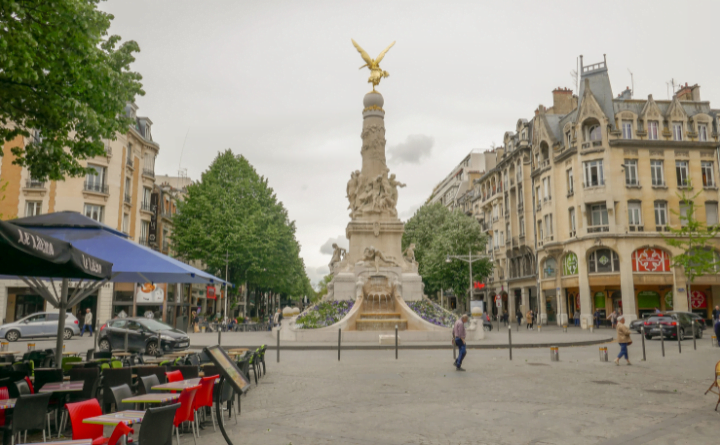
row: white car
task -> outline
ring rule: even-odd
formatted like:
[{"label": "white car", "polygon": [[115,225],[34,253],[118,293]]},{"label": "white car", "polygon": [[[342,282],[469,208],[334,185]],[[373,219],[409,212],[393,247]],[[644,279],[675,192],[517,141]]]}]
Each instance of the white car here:
[{"label": "white car", "polygon": [[[5,324],[0,327],[0,338],[4,338],[10,342],[14,342],[21,338],[48,337],[56,337],[58,329],[58,318],[59,314],[56,312],[39,312],[23,318],[17,321]],[[63,339],[67,340],[80,333],[79,320],[73,315],[67,312],[66,317]]]}]

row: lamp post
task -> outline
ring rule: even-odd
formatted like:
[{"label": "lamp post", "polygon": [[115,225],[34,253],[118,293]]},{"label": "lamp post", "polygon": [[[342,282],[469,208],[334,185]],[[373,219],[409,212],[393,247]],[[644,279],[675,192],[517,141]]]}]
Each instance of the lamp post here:
[{"label": "lamp post", "polygon": [[451,263],[453,259],[456,259],[468,263],[469,267],[469,293],[468,306],[472,295],[473,289],[473,284],[472,263],[484,259],[488,259],[493,263],[493,258],[483,255],[477,255],[473,256],[471,248],[468,255],[447,255],[446,259],[446,263]]},{"label": "lamp post", "polygon": [[243,314],[243,318],[244,320],[247,316],[247,305],[248,289],[247,274],[248,270],[252,267],[252,265],[246,269],[245,272],[245,282],[244,297]]}]

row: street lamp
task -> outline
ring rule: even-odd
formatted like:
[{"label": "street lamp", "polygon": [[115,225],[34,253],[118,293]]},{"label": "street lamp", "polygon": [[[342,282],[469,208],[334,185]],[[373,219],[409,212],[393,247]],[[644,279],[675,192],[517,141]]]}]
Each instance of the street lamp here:
[{"label": "street lamp", "polygon": [[453,259],[456,259],[468,263],[469,267],[469,298],[468,302],[469,302],[473,291],[473,284],[472,263],[484,259],[488,259],[492,263],[494,258],[483,255],[472,255],[472,250],[470,249],[468,255],[446,255],[446,263],[451,263]]}]

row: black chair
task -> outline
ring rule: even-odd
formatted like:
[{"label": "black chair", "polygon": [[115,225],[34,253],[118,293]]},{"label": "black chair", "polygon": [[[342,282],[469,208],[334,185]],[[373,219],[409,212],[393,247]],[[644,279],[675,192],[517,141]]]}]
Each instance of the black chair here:
[{"label": "black chair", "polygon": [[86,361],[90,361],[94,359],[95,357],[95,350],[94,348],[92,349],[88,349],[86,355]]},{"label": "black chair", "polygon": [[[112,401],[115,405],[115,410],[118,411],[130,410],[134,409],[134,403],[123,403],[122,400],[132,397],[133,395],[129,385],[125,384],[120,385],[109,388],[107,395],[111,395]],[[107,404],[108,400],[104,398],[103,402]]]},{"label": "black chair", "polygon": [[7,443],[7,435],[12,434],[12,445],[16,443],[15,438],[18,437],[17,443],[21,442],[22,431],[26,433],[22,442],[27,442],[27,430],[43,430],[43,441],[46,441],[45,426],[45,416],[42,415],[38,416],[37,413],[46,413],[51,395],[51,393],[44,393],[46,394],[22,395],[18,397],[12,415],[12,422],[8,425],[3,426],[4,432],[3,443]]},{"label": "black chair", "polygon": [[[222,391],[220,395],[220,403],[227,403],[228,416],[230,417],[232,414],[232,407],[234,404],[233,396],[235,392],[230,383],[226,381],[223,386]],[[217,396],[220,389],[219,385],[215,384],[213,391],[213,400],[217,400]],[[237,424],[237,416],[240,412],[240,393],[238,393],[237,401],[238,403],[238,408],[235,412],[235,420]],[[224,426],[224,417],[220,416],[223,417],[217,421],[222,422]]]},{"label": "black chair", "polygon": [[199,367],[197,366],[177,365],[179,366],[168,366],[167,369],[169,371],[176,371],[176,370],[181,372],[185,380],[199,377]]},{"label": "black chair", "polygon": [[180,407],[180,403],[170,405],[147,409],[144,415],[141,429],[138,436],[138,440],[134,445],[172,445],[173,422],[176,410]]},{"label": "black chair", "polygon": [[197,354],[200,362],[200,364],[210,363],[214,363],[213,362],[207,354],[203,351],[201,351],[201,352]]},{"label": "black chair", "polygon": [[167,382],[165,372],[167,371],[166,367],[162,366],[142,366],[144,367],[139,367],[135,369],[138,377],[139,378],[144,376],[153,375],[157,376],[158,380],[161,384]]},{"label": "black chair", "polygon": [[198,355],[199,354],[192,354],[186,358],[185,364],[190,366],[194,366],[196,367],[200,365],[200,359]]},{"label": "black chair", "polygon": [[69,394],[69,402],[75,402],[87,400],[96,397],[100,379],[100,373],[98,368],[74,368],[69,371],[70,381],[83,381],[84,383],[82,391]]},{"label": "black chair", "polygon": [[110,351],[98,351],[94,353],[94,358],[97,359],[108,359],[108,360],[112,358],[112,352]]},{"label": "black chair", "polygon": [[63,382],[63,374],[61,369],[53,368],[44,368],[40,369],[35,369],[35,373],[34,388],[37,393],[46,383]]},{"label": "black chair", "polygon": [[116,387],[122,385],[127,385],[130,389],[132,386],[132,368],[109,368],[102,371],[102,406],[105,413],[110,412],[110,404],[117,400],[112,397],[111,390],[112,387]]},{"label": "black chair", "polygon": [[15,382],[14,383],[18,396],[25,395],[30,395],[31,393],[30,388],[26,380],[22,379],[24,380],[19,380]]},{"label": "black chair", "polygon": [[138,394],[149,394],[154,393],[159,391],[153,391],[151,388],[160,384],[160,382],[156,374],[152,374],[150,375],[140,377],[141,382],[138,386]]}]

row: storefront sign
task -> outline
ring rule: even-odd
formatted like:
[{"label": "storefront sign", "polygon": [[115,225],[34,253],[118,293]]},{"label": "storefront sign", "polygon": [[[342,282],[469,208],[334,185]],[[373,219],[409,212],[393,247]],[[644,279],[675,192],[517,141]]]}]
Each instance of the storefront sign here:
[{"label": "storefront sign", "polygon": [[705,293],[701,291],[692,291],[690,299],[692,309],[703,309],[707,308],[707,297]]},{"label": "storefront sign", "polygon": [[594,296],[595,308],[604,308],[606,307],[605,298],[605,293],[601,291],[600,292],[596,292]]},{"label": "storefront sign", "polygon": [[566,255],[563,260],[563,275],[567,276],[568,275],[576,275],[578,272],[578,260],[576,254],[571,252]]},{"label": "storefront sign", "polygon": [[649,290],[641,291],[637,293],[638,307],[640,308],[644,308],[648,309],[657,307],[658,309],[660,306],[660,294],[657,292]]},{"label": "storefront sign", "polygon": [[136,295],[136,304],[162,304],[164,301],[164,290],[158,285],[151,283],[138,284]]},{"label": "storefront sign", "polygon": [[641,248],[633,252],[632,257],[632,268],[633,272],[670,272],[670,261],[669,254],[660,249],[650,248]]},{"label": "storefront sign", "polygon": [[213,286],[207,286],[206,291],[206,295],[208,300],[209,299],[216,300],[217,299],[215,287]]},{"label": "storefront sign", "polygon": [[150,199],[150,209],[152,213],[151,218],[149,225],[148,241],[150,245],[157,244],[157,232],[158,234],[157,225],[158,212],[159,194],[157,193],[152,193]]}]

